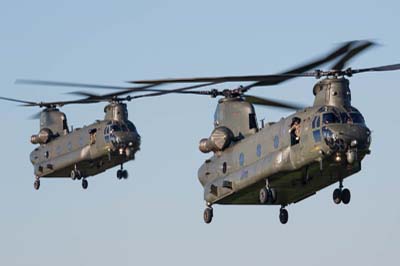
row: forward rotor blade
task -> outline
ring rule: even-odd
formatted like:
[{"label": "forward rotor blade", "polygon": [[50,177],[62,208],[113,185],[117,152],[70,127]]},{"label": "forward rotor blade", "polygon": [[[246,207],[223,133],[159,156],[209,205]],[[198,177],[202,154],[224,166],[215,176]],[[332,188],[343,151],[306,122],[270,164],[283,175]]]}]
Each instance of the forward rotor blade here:
[{"label": "forward rotor blade", "polygon": [[370,48],[376,45],[375,43],[368,41],[366,43],[359,45],[359,46],[352,49],[339,60],[332,68],[332,70],[341,70],[345,68],[346,64],[350,60],[357,55],[362,52],[369,48]]},{"label": "forward rotor blade", "polygon": [[131,83],[143,84],[166,83],[188,83],[195,82],[193,83],[204,82],[216,82],[220,83],[227,82],[241,82],[256,81],[261,82],[252,85],[257,86],[274,85],[291,78],[296,77],[295,75],[285,75],[288,74],[295,74],[304,72],[312,69],[318,66],[328,62],[334,59],[347,52],[350,48],[357,41],[352,41],[344,44],[339,47],[329,54],[323,57],[321,57],[309,63],[280,74],[272,75],[258,75],[234,76],[212,77],[188,78],[169,79],[149,80],[132,81]]},{"label": "forward rotor blade", "polygon": [[390,65],[375,67],[369,68],[357,69],[351,70],[352,74],[353,74],[372,71],[390,71],[399,70],[400,68],[400,64],[392,64],[394,65]]},{"label": "forward rotor blade", "polygon": [[306,108],[302,105],[297,104],[288,102],[275,100],[249,95],[245,95],[244,97],[245,101],[246,101],[252,104],[261,105],[271,107],[275,107],[293,110],[298,110]]},{"label": "forward rotor blade", "polygon": [[248,89],[259,86],[267,86],[276,85],[285,81],[301,75],[297,75],[305,72],[315,68],[319,66],[329,62],[335,59],[348,51],[354,44],[358,43],[358,41],[351,41],[344,44],[326,56],[315,60],[307,64],[301,66],[282,73],[275,76],[278,77],[266,78],[265,80],[254,83],[245,87]]}]

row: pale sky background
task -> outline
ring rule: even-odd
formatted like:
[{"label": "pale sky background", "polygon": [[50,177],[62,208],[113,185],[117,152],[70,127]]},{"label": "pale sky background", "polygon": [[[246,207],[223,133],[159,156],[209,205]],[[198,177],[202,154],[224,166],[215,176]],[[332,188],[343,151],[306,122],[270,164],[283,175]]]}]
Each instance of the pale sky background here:
[{"label": "pale sky background", "polygon": [[[125,164],[131,175],[127,181],[117,181],[114,168],[89,180],[89,189],[83,192],[79,181],[42,179],[40,191],[33,190],[33,171],[28,154],[35,148],[29,141],[30,136],[38,132],[39,122],[26,119],[39,109],[18,107],[15,103],[0,102],[1,129],[0,265],[75,265],[291,265],[398,265],[400,246],[400,181],[398,172],[400,143],[399,90],[400,72],[361,74],[351,78],[353,105],[360,109],[373,133],[372,154],[364,160],[361,172],[345,180],[345,186],[352,190],[351,204],[336,206],[332,200],[332,191],[337,185],[324,189],[305,201],[287,207],[290,217],[287,225],[281,225],[278,218],[278,207],[215,206],[213,224],[205,225],[202,218],[204,206],[202,187],[197,179],[197,169],[208,156],[198,152],[198,140],[210,135],[216,99],[204,97],[173,95],[139,100],[129,104],[130,117],[142,136],[142,148],[135,161]],[[14,85],[15,78],[27,78],[120,85],[125,81],[146,78],[275,73],[302,63],[334,48],[337,43],[357,39],[374,39],[382,45],[356,58],[351,64],[354,68],[400,63],[399,1],[100,1],[2,1],[0,5],[0,95],[38,101],[74,98],[65,94],[72,89]],[[251,94],[309,104],[313,101],[312,89],[315,79],[297,79],[275,87],[255,88]],[[102,118],[104,104],[86,106],[67,106],[62,109],[67,115],[71,126],[78,127]],[[290,113],[257,107],[258,118],[274,121]],[[218,88],[226,88],[239,84],[225,84]]]}]

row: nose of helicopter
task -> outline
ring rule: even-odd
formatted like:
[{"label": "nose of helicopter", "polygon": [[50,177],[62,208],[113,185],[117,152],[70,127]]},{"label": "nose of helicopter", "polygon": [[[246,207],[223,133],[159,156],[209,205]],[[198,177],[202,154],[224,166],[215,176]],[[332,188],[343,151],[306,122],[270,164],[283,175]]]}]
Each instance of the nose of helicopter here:
[{"label": "nose of helicopter", "polygon": [[330,124],[332,125],[327,125],[322,128],[322,132],[326,142],[331,148],[337,149],[340,151],[345,151],[349,149],[368,150],[371,143],[371,132],[365,125],[359,124]]},{"label": "nose of helicopter", "polygon": [[114,135],[115,135],[116,145],[120,150],[120,152],[122,151],[126,153],[128,149],[131,152],[138,150],[140,146],[141,138],[139,134],[135,132],[115,132]]}]

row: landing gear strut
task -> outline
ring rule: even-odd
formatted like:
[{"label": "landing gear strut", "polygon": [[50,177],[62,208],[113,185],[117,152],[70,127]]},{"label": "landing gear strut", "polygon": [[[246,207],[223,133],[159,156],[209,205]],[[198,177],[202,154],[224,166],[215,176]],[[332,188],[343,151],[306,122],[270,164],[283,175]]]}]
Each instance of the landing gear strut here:
[{"label": "landing gear strut", "polygon": [[39,176],[36,176],[35,179],[34,184],[34,188],[35,190],[39,190],[40,186],[40,180]]},{"label": "landing gear strut", "polygon": [[280,221],[282,224],[286,224],[288,221],[289,216],[288,212],[283,205],[280,209],[279,217]]},{"label": "landing gear strut", "polygon": [[120,168],[117,172],[117,177],[120,181],[122,179],[127,179],[128,177],[128,171],[123,169],[123,164],[121,164],[121,170]]},{"label": "landing gear strut", "polygon": [[335,204],[340,204],[342,201],[344,204],[348,204],[350,202],[351,196],[350,190],[346,188],[343,189],[343,180],[339,180],[339,188],[335,189],[333,192],[333,200]]},{"label": "landing gear strut", "polygon": [[211,223],[213,216],[213,209],[211,205],[212,204],[207,203],[207,207],[204,211],[203,216],[204,222],[207,224]]}]

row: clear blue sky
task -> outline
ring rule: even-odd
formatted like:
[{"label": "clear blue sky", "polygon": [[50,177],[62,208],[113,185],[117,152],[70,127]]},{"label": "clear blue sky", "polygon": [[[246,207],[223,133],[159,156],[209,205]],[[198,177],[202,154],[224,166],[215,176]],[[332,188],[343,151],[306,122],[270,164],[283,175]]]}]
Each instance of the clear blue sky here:
[{"label": "clear blue sky", "polygon": [[[68,179],[53,180],[43,179],[40,191],[33,191],[33,171],[28,155],[34,147],[29,141],[30,135],[38,132],[39,122],[25,119],[38,110],[19,107],[12,103],[0,102],[2,130],[0,213],[0,265],[205,265],[295,264],[300,265],[393,265],[398,262],[400,230],[400,209],[399,205],[400,183],[398,171],[400,121],[398,111],[400,72],[377,74],[361,74],[351,79],[354,105],[362,111],[373,134],[372,154],[364,160],[363,171],[346,180],[344,185],[352,190],[352,202],[347,206],[333,204],[331,197],[334,186],[327,188],[308,200],[289,206],[290,220],[286,226],[279,224],[277,207],[251,207],[215,206],[214,222],[206,226],[201,218],[204,206],[202,188],[197,179],[197,169],[208,156],[197,151],[198,140],[210,134],[216,100],[205,97],[175,95],[141,100],[129,104],[130,117],[142,134],[143,144],[136,160],[125,165],[132,176],[126,182],[115,179],[115,168],[89,180],[89,190],[83,191],[79,182]],[[374,39],[383,45],[362,55],[352,62],[355,68],[400,63],[399,1],[100,1],[71,1],[2,1],[0,11],[0,95],[36,100],[69,99],[68,88],[34,87],[14,85],[15,78],[28,78],[123,85],[122,81],[146,78],[214,75],[275,73],[306,61],[331,49],[339,42],[356,39]],[[311,104],[314,79],[297,79],[275,87],[254,89],[253,94]],[[66,106],[63,110],[67,113],[70,124],[77,127],[103,117],[103,104],[93,106]],[[258,119],[277,120],[288,112],[258,108]]]}]

